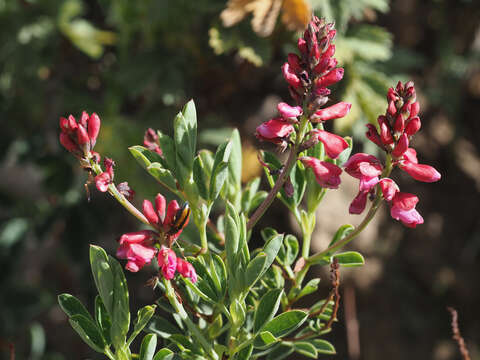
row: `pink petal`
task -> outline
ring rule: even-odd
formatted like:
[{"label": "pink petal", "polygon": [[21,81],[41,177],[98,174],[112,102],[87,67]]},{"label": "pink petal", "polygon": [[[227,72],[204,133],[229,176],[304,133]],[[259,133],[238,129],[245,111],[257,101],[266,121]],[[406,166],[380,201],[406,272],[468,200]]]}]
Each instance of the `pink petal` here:
[{"label": "pink petal", "polygon": [[341,182],[340,175],[342,171],[337,165],[311,157],[302,157],[300,159],[305,166],[311,168],[319,185],[325,188],[337,189]]},{"label": "pink petal", "polygon": [[148,200],[144,200],[143,203],[143,213],[149,222],[149,223],[153,225],[157,225],[159,223],[159,219],[157,214],[154,209],[152,203]]},{"label": "pink petal", "polygon": [[364,191],[360,191],[351,203],[349,209],[349,213],[352,214],[361,214],[364,210],[366,206],[368,192]]},{"label": "pink petal", "polygon": [[299,106],[297,106],[293,107],[283,102],[280,102],[277,106],[278,111],[280,114],[284,119],[295,118],[303,114],[303,109]]},{"label": "pink petal", "polygon": [[328,132],[323,130],[314,129],[313,131],[321,142],[324,144],[324,147],[327,154],[331,159],[337,158],[340,154],[342,152],[349,146],[345,139],[337,135]]},{"label": "pink petal", "polygon": [[426,182],[435,182],[441,179],[441,175],[434,167],[427,165],[423,164],[419,164],[408,161],[402,161],[399,165],[401,169],[408,173],[411,177],[419,181]]},{"label": "pink petal", "polygon": [[339,102],[339,103],[323,109],[317,111],[312,117],[311,121],[315,123],[345,117],[343,116],[347,115],[351,108],[351,104],[344,102]]}]

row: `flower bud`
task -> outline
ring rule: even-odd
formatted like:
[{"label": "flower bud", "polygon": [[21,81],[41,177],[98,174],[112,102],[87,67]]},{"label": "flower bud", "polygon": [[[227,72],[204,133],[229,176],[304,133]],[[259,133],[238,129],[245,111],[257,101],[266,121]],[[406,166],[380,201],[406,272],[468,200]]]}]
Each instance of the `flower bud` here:
[{"label": "flower bud", "polygon": [[192,264],[180,258],[177,258],[177,262],[176,269],[183,277],[190,278],[193,283],[197,283],[197,275],[195,269]]},{"label": "flower bud", "polygon": [[84,128],[86,128],[88,127],[88,123],[89,117],[87,112],[85,111],[83,111],[81,116],[80,123]]},{"label": "flower bud", "polygon": [[321,77],[316,81],[315,86],[318,87],[326,87],[336,83],[341,80],[342,80],[344,73],[344,69],[342,68],[335,68],[325,75]]},{"label": "flower bud", "polygon": [[405,117],[400,111],[395,118],[394,126],[394,130],[396,134],[401,133],[404,131],[405,125]]},{"label": "flower bud", "polygon": [[397,110],[396,106],[394,101],[389,101],[387,110],[387,114],[394,116],[396,114]]},{"label": "flower bud", "polygon": [[333,134],[323,130],[315,129],[311,131],[318,139],[320,141],[324,144],[325,151],[328,156],[332,159],[336,158],[349,146],[345,139],[340,136]]},{"label": "flower bud", "polygon": [[390,127],[387,123],[385,116],[381,115],[378,117],[378,121],[380,128],[380,137],[384,145],[389,145],[393,144],[394,140],[392,135],[391,132]]},{"label": "flower bud", "polygon": [[405,133],[409,136],[411,136],[418,132],[421,127],[421,122],[419,117],[417,115],[409,120],[405,128]]},{"label": "flower bud", "polygon": [[409,117],[412,118],[418,115],[420,108],[419,102],[417,101],[411,104],[410,105],[409,113],[410,113]]},{"label": "flower bud", "polygon": [[159,224],[159,219],[157,214],[154,209],[152,203],[148,200],[144,200],[143,203],[143,213],[149,222],[151,224],[155,226]]},{"label": "flower bud", "polygon": [[297,117],[303,114],[302,107],[298,106],[293,107],[283,102],[280,102],[277,106],[278,111],[284,120],[295,119],[295,121]]},{"label": "flower bud", "polygon": [[100,118],[99,117],[96,113],[93,113],[90,117],[88,121],[88,133],[90,140],[92,148],[95,144],[100,130],[101,122]]},{"label": "flower bud", "polygon": [[69,115],[68,120],[68,127],[70,132],[71,132],[75,131],[78,127],[78,125],[75,119],[72,115]]},{"label": "flower bud", "polygon": [[408,136],[407,134],[403,133],[400,137],[393,151],[392,150],[392,155],[396,158],[400,158],[405,152],[408,148],[409,143]]},{"label": "flower bud", "polygon": [[78,123],[78,127],[76,131],[77,136],[77,140],[79,145],[83,145],[89,142],[89,137],[87,131],[83,125],[79,124]]},{"label": "flower bud", "polygon": [[268,141],[276,143],[280,143],[294,131],[294,127],[290,124],[284,121],[280,118],[275,118],[263,123],[257,127],[256,132],[256,136],[261,140]]},{"label": "flower bud", "polygon": [[366,124],[366,125],[368,129],[366,133],[366,136],[367,138],[378,146],[382,148],[383,148],[383,144],[376,128],[373,124]]},{"label": "flower bud", "polygon": [[357,153],[352,156],[349,159],[343,166],[344,166],[346,172],[353,177],[358,179],[367,178],[373,178],[378,176],[382,173],[383,167],[379,160],[374,156],[369,154],[363,153]]},{"label": "flower bud", "polygon": [[391,201],[397,192],[399,192],[399,188],[398,186],[392,179],[388,178],[384,178],[379,181],[379,182],[382,193],[385,200],[390,201]]},{"label": "flower bud", "polygon": [[312,116],[311,121],[314,123],[340,118],[341,118],[348,114],[351,108],[351,104],[344,102],[340,102],[327,108],[321,109],[319,110]]},{"label": "flower bud", "polygon": [[163,223],[165,217],[166,201],[165,197],[159,193],[159,194],[156,195],[155,200],[155,204],[157,212],[157,214],[161,222]]},{"label": "flower bud", "polygon": [[337,189],[341,181],[340,179],[340,175],[342,171],[339,167],[334,164],[311,157],[306,156],[299,159],[306,167],[310,167],[312,169],[316,179],[317,183],[324,188]]},{"label": "flower bud", "polygon": [[300,58],[297,54],[291,53],[289,53],[287,59],[289,60],[287,60],[291,68],[294,72],[300,72],[303,70],[300,64],[301,63],[301,59]]},{"label": "flower bud", "polygon": [[416,180],[424,182],[435,182],[441,179],[441,175],[434,167],[427,165],[423,164],[419,164],[404,160],[399,163],[399,167],[406,172],[413,178]]},{"label": "flower bud", "polygon": [[59,138],[60,142],[63,146],[66,149],[70,152],[77,152],[80,150],[79,149],[76,143],[74,143],[68,134],[64,132],[61,132]]}]

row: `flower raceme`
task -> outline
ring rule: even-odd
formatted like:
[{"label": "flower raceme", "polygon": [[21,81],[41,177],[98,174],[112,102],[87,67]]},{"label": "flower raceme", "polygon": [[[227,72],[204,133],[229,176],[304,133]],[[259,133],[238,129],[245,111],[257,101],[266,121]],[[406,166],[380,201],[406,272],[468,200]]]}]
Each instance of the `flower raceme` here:
[{"label": "flower raceme", "polygon": [[68,151],[73,153],[76,156],[83,156],[94,148],[100,130],[101,122],[99,116],[95,113],[89,116],[84,110],[80,120],[77,124],[76,118],[71,115],[68,118],[60,117],[60,126],[61,132],[59,138],[61,143]]},{"label": "flower raceme", "polygon": [[121,259],[129,260],[124,268],[132,272],[137,272],[145,265],[151,262],[157,252],[157,250],[154,245],[156,234],[154,231],[147,230],[139,231],[138,232],[128,233],[121,236],[119,242],[120,246],[117,250],[117,257]]}]

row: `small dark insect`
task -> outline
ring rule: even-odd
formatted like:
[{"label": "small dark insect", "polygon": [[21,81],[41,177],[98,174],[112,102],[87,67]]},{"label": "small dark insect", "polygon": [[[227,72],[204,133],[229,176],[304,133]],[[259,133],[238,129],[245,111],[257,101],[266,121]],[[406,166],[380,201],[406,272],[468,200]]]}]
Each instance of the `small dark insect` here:
[{"label": "small dark insect", "polygon": [[173,235],[184,228],[186,225],[188,221],[191,211],[188,202],[185,202],[183,206],[179,209],[175,215],[170,229],[167,233],[167,235]]}]

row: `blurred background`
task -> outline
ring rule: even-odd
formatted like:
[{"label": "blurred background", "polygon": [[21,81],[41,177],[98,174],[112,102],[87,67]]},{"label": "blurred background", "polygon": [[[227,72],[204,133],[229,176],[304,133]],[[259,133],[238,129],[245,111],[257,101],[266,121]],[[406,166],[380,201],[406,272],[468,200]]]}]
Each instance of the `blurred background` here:
[{"label": "blurred background", "polygon": [[[355,136],[355,149],[373,153],[376,149],[364,141],[365,124],[386,110],[385,90],[400,80],[414,79],[421,107],[422,131],[414,138],[421,162],[435,166],[444,175],[439,183],[423,184],[398,176],[401,189],[420,195],[419,209],[426,222],[413,231],[392,220],[385,211],[363,237],[349,246],[365,254],[366,266],[342,272],[343,305],[339,322],[327,338],[337,347],[337,359],[460,359],[458,349],[452,340],[448,304],[459,311],[460,327],[473,359],[480,359],[480,289],[477,278],[480,273],[480,59],[480,1],[470,0],[281,0],[232,1],[228,4],[220,0],[63,0],[0,0],[0,269],[0,358],[9,358],[9,344],[14,343],[17,359],[100,359],[99,354],[92,353],[69,326],[55,299],[59,293],[70,292],[92,307],[94,292],[88,261],[88,243],[100,244],[113,254],[118,236],[140,226],[116,202],[92,188],[92,200],[88,203],[84,188],[87,175],[58,143],[58,119],[71,113],[79,117],[82,110],[99,113],[103,124],[96,150],[117,160],[116,181],[127,181],[137,191],[137,203],[161,190],[130,156],[126,146],[142,143],[145,128],[152,127],[169,133],[172,119],[187,100],[194,97],[198,113],[201,146],[212,147],[238,126],[244,140],[244,180],[259,174],[255,148],[265,147],[253,138],[254,128],[274,114],[277,101],[289,101],[288,91],[279,70],[288,53],[294,50],[297,35],[311,11],[336,23],[338,33],[336,42],[339,65],[345,67],[345,78],[333,91],[334,97],[354,104],[350,115],[334,124],[336,132]],[[331,231],[331,223],[359,222],[358,218],[347,216],[348,204],[356,193],[355,181],[340,192],[330,192],[319,211],[319,225],[313,246],[319,250]],[[144,282],[153,274],[147,270],[128,276],[133,309],[156,299]],[[281,204],[274,204],[260,224],[295,233],[296,229]],[[327,279],[318,294],[323,297],[329,292]]]}]

